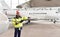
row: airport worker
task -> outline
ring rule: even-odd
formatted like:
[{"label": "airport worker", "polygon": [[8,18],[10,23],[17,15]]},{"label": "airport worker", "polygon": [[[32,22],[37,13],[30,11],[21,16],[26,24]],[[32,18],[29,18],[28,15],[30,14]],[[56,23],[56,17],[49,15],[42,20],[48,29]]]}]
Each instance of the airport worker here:
[{"label": "airport worker", "polygon": [[21,37],[21,32],[23,25],[23,23],[21,23],[29,18],[25,17],[22,17],[20,16],[18,11],[16,11],[16,18],[15,16],[12,20],[12,23],[14,27],[15,31],[14,33],[14,37]]}]

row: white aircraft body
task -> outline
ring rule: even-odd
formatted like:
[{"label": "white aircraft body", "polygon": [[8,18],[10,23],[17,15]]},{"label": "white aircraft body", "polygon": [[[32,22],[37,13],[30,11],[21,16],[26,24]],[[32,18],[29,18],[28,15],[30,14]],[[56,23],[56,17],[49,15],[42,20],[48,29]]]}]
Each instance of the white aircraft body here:
[{"label": "white aircraft body", "polygon": [[[59,20],[60,18],[60,8],[58,7],[36,7],[38,8],[34,8],[22,9],[19,10],[21,16],[26,16],[31,18],[29,19],[32,19],[36,21],[39,20],[54,20],[52,21],[57,20]],[[12,18],[13,15],[13,18],[16,14],[16,10],[8,10],[6,13],[9,18]]]}]

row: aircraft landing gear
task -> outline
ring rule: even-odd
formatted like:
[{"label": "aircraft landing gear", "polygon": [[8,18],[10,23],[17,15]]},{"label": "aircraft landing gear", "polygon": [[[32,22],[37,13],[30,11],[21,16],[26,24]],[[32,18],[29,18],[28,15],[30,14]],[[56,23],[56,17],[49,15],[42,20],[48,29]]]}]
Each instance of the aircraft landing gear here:
[{"label": "aircraft landing gear", "polygon": [[56,20],[55,19],[51,19],[51,22],[56,23]]},{"label": "aircraft landing gear", "polygon": [[54,20],[53,23],[56,23],[56,20]]}]

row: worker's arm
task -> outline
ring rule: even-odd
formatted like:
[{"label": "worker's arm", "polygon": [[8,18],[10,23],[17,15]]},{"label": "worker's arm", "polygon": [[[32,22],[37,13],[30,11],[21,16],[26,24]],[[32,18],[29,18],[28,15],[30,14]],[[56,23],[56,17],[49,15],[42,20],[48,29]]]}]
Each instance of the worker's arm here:
[{"label": "worker's arm", "polygon": [[23,18],[22,16],[22,20],[28,20],[28,17],[24,16]]},{"label": "worker's arm", "polygon": [[18,24],[18,21],[17,23],[16,18],[13,18],[12,21],[13,26]]},{"label": "worker's arm", "polygon": [[22,20],[19,22],[21,23],[26,20],[28,20],[28,18],[26,17],[22,17]]},{"label": "worker's arm", "polygon": [[14,26],[15,25],[15,21],[13,17],[12,19],[12,25]]}]

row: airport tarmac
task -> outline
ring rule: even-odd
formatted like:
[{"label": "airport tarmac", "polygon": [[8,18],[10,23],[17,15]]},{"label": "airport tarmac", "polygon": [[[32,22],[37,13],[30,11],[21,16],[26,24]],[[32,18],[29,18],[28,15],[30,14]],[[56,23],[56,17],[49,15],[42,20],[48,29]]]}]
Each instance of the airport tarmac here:
[{"label": "airport tarmac", "polygon": [[[45,23],[46,24],[42,23],[37,24],[39,23],[30,23],[32,24],[24,25],[21,35],[21,37],[60,37],[60,24],[56,24],[52,23],[49,24]],[[13,28],[9,28],[9,30],[1,34],[0,33],[0,37],[13,37],[14,31],[14,29]]]}]

